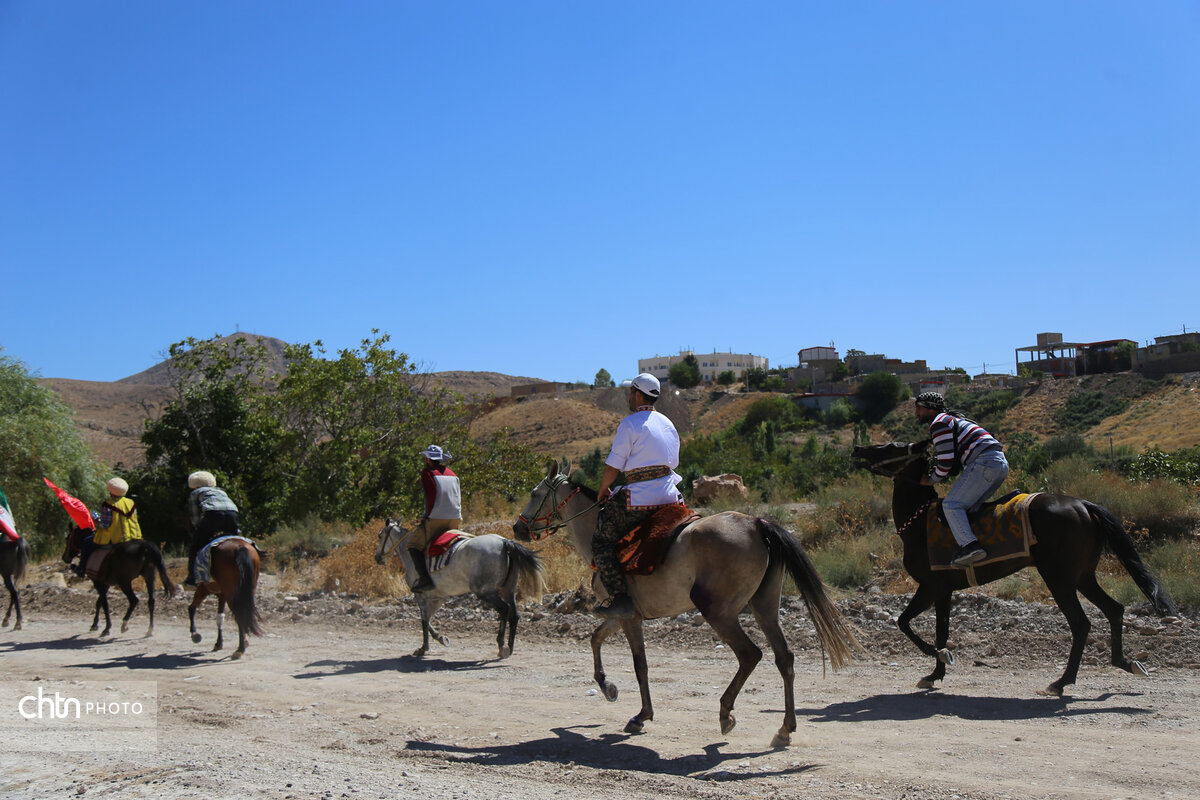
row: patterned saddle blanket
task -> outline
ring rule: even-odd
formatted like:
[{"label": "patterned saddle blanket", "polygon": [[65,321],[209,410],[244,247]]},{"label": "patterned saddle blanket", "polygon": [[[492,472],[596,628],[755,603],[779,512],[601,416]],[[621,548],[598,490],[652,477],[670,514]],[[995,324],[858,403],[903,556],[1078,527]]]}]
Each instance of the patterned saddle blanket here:
[{"label": "patterned saddle blanket", "polygon": [[453,554],[461,544],[470,539],[474,538],[474,535],[461,530],[451,529],[440,534],[427,546],[426,552],[428,568],[431,573],[442,569],[448,565]]},{"label": "patterned saddle blanket", "polygon": [[615,549],[618,562],[625,573],[649,575],[664,561],[669,547],[686,526],[701,518],[699,514],[680,503],[665,506],[648,519],[625,534],[617,543]]},{"label": "patterned saddle blanket", "polygon": [[[1030,548],[1037,543],[1030,526],[1028,515],[1029,503],[1040,493],[1013,493],[993,503],[984,504],[980,511],[969,516],[971,526],[981,544],[988,551],[988,557],[969,568],[968,572],[985,565],[1009,559],[1020,558],[1030,559]],[[931,569],[938,570],[960,569],[951,565],[950,561],[958,547],[942,512],[942,505],[939,501],[927,510],[926,526]]]},{"label": "patterned saddle blanket", "polygon": [[249,538],[238,535],[225,535],[212,540],[198,552],[196,560],[196,577],[199,584],[213,580],[210,573],[211,563],[211,551],[213,547],[226,541],[235,540],[247,542],[257,549],[257,545]]}]

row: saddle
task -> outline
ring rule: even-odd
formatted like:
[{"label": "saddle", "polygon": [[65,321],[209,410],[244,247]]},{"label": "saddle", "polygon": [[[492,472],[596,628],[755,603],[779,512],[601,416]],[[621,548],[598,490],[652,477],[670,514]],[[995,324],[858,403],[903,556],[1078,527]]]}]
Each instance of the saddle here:
[{"label": "saddle", "polygon": [[431,541],[425,550],[429,572],[433,572],[444,568],[448,563],[453,553],[459,544],[474,537],[474,535],[461,530],[451,529],[440,534]]},{"label": "saddle", "polygon": [[621,537],[615,545],[616,558],[623,572],[630,574],[650,575],[665,559],[669,548],[683,529],[702,517],[682,503],[665,506]]},{"label": "saddle", "polygon": [[210,572],[211,566],[211,552],[214,547],[226,541],[235,540],[243,541],[249,543],[258,551],[257,544],[247,537],[234,534],[227,534],[216,537],[201,548],[197,554],[195,566],[196,570],[195,575],[198,584],[208,582],[212,580]]},{"label": "saddle", "polygon": [[85,573],[86,577],[93,580],[97,578],[105,560],[112,549],[113,545],[102,545],[96,546],[90,554],[85,567]]},{"label": "saddle", "polygon": [[[968,514],[969,522],[980,543],[988,551],[988,557],[969,568],[968,573],[981,566],[1010,559],[1027,559],[1031,564],[1030,548],[1037,543],[1029,522],[1028,511],[1030,503],[1039,493],[1013,492],[994,501],[983,504],[978,511]],[[930,567],[935,570],[961,569],[951,565],[950,561],[958,546],[945,520],[940,500],[927,511],[926,527]]]}]

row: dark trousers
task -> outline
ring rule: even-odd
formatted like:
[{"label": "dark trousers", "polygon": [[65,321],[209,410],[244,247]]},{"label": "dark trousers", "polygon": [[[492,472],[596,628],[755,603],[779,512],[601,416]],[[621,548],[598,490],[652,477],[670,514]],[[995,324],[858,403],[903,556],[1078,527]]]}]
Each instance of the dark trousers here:
[{"label": "dark trousers", "polygon": [[593,558],[601,581],[610,596],[624,595],[628,593],[624,574],[618,562],[615,550],[617,542],[632,529],[653,515],[659,507],[639,508],[628,508],[628,490],[622,490],[608,499],[600,511],[596,532],[593,538]]},{"label": "dark trousers", "polygon": [[222,535],[235,535],[240,533],[238,525],[238,513],[233,511],[209,511],[204,513],[200,522],[195,529],[189,551],[189,574],[193,571],[198,552],[206,545],[214,539]]}]

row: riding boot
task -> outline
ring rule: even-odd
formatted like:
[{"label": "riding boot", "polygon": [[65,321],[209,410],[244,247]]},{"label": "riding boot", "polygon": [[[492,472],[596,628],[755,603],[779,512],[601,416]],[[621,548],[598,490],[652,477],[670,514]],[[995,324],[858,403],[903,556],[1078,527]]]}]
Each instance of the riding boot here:
[{"label": "riding boot", "polygon": [[435,587],[429,574],[425,560],[425,556],[422,550],[414,548],[409,548],[409,553],[411,557],[416,571],[417,579],[416,583],[412,587],[412,591],[415,593],[425,592]]},{"label": "riding boot", "polygon": [[184,582],[184,586],[193,587],[197,586],[196,573],[196,564],[197,552],[193,550],[189,555],[188,561],[187,576]]}]

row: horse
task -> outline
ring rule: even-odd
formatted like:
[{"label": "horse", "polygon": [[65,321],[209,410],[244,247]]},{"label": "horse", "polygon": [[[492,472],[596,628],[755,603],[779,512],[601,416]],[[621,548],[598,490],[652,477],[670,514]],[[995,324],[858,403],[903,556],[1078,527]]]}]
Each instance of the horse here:
[{"label": "horse", "polygon": [[15,583],[24,577],[30,555],[29,544],[23,536],[14,541],[0,536],[0,574],[9,593],[10,602],[3,620],[2,626],[7,627],[15,608],[15,618],[14,631],[22,629],[22,617],[19,596]]},{"label": "horse", "polygon": [[[977,584],[985,584],[1016,572],[1029,564],[1035,566],[1069,624],[1072,640],[1067,666],[1061,677],[1039,693],[1061,697],[1066,686],[1074,684],[1091,625],[1078,598],[1079,592],[1101,610],[1111,625],[1111,665],[1136,675],[1147,675],[1144,665],[1124,657],[1122,639],[1123,606],[1104,591],[1097,581],[1096,568],[1106,544],[1114,553],[1159,615],[1178,615],[1174,603],[1140,559],[1120,520],[1110,511],[1087,500],[1041,492],[1029,502],[1030,529],[1036,540],[1027,557],[1001,560],[974,568]],[[951,594],[969,585],[966,569],[933,570],[930,565],[925,521],[927,508],[939,498],[934,487],[919,483],[927,469],[929,441],[858,446],[851,453],[856,465],[893,480],[892,512],[904,548],[903,565],[918,586],[897,625],[922,653],[936,658],[934,671],[917,682],[918,688],[929,689],[944,678],[947,665],[954,665],[953,653],[947,649]],[[910,622],[932,605],[936,614],[935,642],[931,645],[913,631]]]},{"label": "horse", "polygon": [[[420,611],[423,643],[412,655],[419,658],[427,654],[431,636],[443,646],[448,646],[448,639],[432,627],[432,617],[448,598],[473,593],[485,604],[498,612],[500,624],[497,636],[498,658],[505,659],[512,653],[518,625],[517,599],[540,599],[545,592],[544,567],[538,555],[514,541],[495,534],[486,534],[463,540],[455,549],[444,567],[430,572],[434,585],[431,590],[414,594]],[[410,589],[415,584],[417,572],[408,551],[407,542],[411,532],[395,520],[387,519],[379,533],[375,561],[382,566],[392,551],[397,552],[405,567],[405,578]]]},{"label": "horse", "polygon": [[191,638],[194,643],[202,642],[202,635],[196,630],[195,612],[210,594],[218,598],[217,621],[217,638],[212,652],[223,650],[223,626],[225,607],[228,602],[238,627],[238,648],[231,656],[232,661],[244,656],[247,644],[247,633],[262,637],[261,617],[256,607],[255,597],[260,565],[260,559],[256,546],[240,538],[229,538],[213,545],[209,552],[209,581],[198,583],[191,602],[188,608]]},{"label": "horse", "polygon": [[[100,611],[104,612],[106,626],[99,636],[104,637],[109,635],[111,627],[108,593],[110,586],[117,585],[128,599],[129,607],[123,618],[121,632],[127,632],[130,618],[139,602],[131,584],[139,575],[144,579],[148,592],[149,627],[144,637],[153,636],[155,602],[154,595],[156,571],[163,581],[164,600],[176,595],[177,587],[169,578],[161,552],[154,543],[143,539],[133,539],[114,545],[101,565],[98,575],[92,581],[98,595],[91,631],[97,630]],[[62,558],[63,562],[69,564],[80,552],[80,541],[84,530],[75,526],[68,535]]]},{"label": "horse", "polygon": [[[721,697],[718,722],[722,734],[727,734],[737,725],[733,710],[737,695],[763,655],[739,623],[739,613],[748,605],[769,644],[784,685],[784,722],[771,741],[774,748],[787,747],[797,726],[794,699],[794,657],[780,626],[779,607],[784,572],[791,576],[801,593],[823,649],[835,669],[849,663],[856,651],[862,651],[852,628],[826,594],[820,578],[798,539],[775,523],[736,512],[724,512],[687,525],[671,545],[664,562],[648,575],[628,575],[629,592],[638,612],[632,617],[602,621],[591,635],[595,679],[607,701],[615,701],[619,690],[607,679],[601,660],[601,645],[614,631],[623,630],[631,651],[641,698],[641,709],[624,727],[626,733],[641,733],[653,715],[642,621],[698,610],[708,624],[732,650],[738,661],[737,672]],[[569,479],[569,462],[551,462],[512,529],[521,541],[538,540],[566,526],[579,555],[590,564],[599,510],[596,492]],[[597,577],[593,579],[593,592],[603,597],[603,587]]]}]

